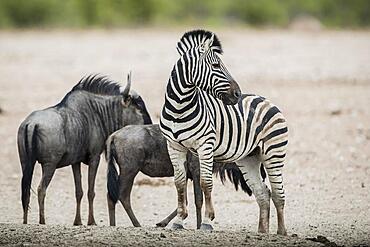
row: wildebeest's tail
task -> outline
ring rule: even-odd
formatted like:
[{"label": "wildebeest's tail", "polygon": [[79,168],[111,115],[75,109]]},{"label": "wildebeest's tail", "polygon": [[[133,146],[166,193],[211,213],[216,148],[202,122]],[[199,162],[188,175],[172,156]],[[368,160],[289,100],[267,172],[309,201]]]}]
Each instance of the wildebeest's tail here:
[{"label": "wildebeest's tail", "polygon": [[26,124],[22,123],[18,130],[18,135],[17,139],[19,156],[21,164],[22,171],[21,192],[22,206],[25,214],[23,223],[27,224],[27,212],[29,204],[30,198],[30,192],[32,179],[34,168],[36,161],[36,149],[37,151],[36,143],[37,125],[31,124]]},{"label": "wildebeest's tail", "polygon": [[106,142],[106,146],[105,155],[108,166],[107,171],[107,185],[108,195],[112,202],[117,203],[119,196],[119,177],[115,166],[116,162],[116,152],[114,143],[113,136],[110,136]]},{"label": "wildebeest's tail", "polygon": [[[247,193],[250,197],[252,194],[252,192],[250,188],[245,181],[242,173],[235,163],[214,163],[213,169],[213,173],[220,176],[221,181],[223,185],[226,180],[226,175],[232,184],[233,183],[236,190],[238,190],[239,186],[241,187],[243,191]],[[261,175],[263,179],[263,181],[266,177],[266,173],[262,164],[261,165]]]}]

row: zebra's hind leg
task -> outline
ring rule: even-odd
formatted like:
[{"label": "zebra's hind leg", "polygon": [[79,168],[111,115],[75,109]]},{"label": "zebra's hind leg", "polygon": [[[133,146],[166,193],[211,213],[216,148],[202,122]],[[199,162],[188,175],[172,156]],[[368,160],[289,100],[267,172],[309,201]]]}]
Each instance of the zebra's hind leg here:
[{"label": "zebra's hind leg", "polygon": [[183,229],[183,220],[188,216],[187,207],[186,203],[187,181],[185,165],[187,153],[187,150],[178,150],[172,147],[170,143],[168,143],[168,151],[172,164],[174,168],[174,179],[177,191],[178,203],[177,216],[172,226],[172,229]]},{"label": "zebra's hind leg", "polygon": [[277,213],[278,227],[277,234],[283,235],[287,235],[287,233],[284,221],[284,214],[285,196],[283,184],[283,180],[282,169],[284,165],[283,162],[284,162],[285,154],[271,154],[263,163],[266,169],[269,179],[271,185],[272,197]]},{"label": "zebra's hind leg", "polygon": [[258,233],[268,233],[269,231],[270,204],[270,192],[268,188],[265,183],[263,183],[260,172],[260,166],[261,162],[258,155],[254,155],[252,156],[248,156],[237,162],[237,164],[242,173],[245,180],[247,184],[251,189],[255,197],[259,207],[260,213],[259,218]]}]

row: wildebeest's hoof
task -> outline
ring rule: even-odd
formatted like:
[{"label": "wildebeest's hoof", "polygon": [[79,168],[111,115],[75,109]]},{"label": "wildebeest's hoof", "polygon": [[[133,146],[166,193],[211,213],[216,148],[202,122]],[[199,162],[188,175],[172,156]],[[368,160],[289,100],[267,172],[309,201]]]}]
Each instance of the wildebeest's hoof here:
[{"label": "wildebeest's hoof", "polygon": [[200,227],[200,230],[212,231],[213,229],[212,225],[210,224],[202,223]]},{"label": "wildebeest's hoof", "polygon": [[279,235],[287,236],[287,232],[286,229],[278,229],[277,232],[278,236]]},{"label": "wildebeest's hoof", "polygon": [[91,222],[87,222],[89,223],[86,225],[92,226],[96,226],[97,225],[95,221]]},{"label": "wildebeest's hoof", "polygon": [[74,221],[73,225],[75,226],[79,226],[83,224],[82,223],[81,221]]},{"label": "wildebeest's hoof", "polygon": [[168,223],[164,222],[160,222],[155,225],[158,227],[166,227]]},{"label": "wildebeest's hoof", "polygon": [[173,223],[171,229],[177,230],[181,230],[184,229],[183,225],[177,223]]}]

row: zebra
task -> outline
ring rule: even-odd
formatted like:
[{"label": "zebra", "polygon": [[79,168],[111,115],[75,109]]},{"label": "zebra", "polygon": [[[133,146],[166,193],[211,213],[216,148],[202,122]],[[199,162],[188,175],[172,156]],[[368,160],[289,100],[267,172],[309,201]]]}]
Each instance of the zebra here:
[{"label": "zebra", "polygon": [[[167,141],[169,155],[174,168],[174,179],[177,190],[178,204],[177,217],[171,228],[178,229],[183,229],[183,220],[187,217],[186,198],[186,173],[184,165],[186,158],[186,153],[188,149],[199,157],[200,165],[201,186],[204,194],[205,202],[205,215],[200,229],[213,230],[211,223],[215,216],[211,201],[212,183],[212,162],[236,162],[253,193],[259,206],[259,216],[258,233],[268,233],[269,229],[270,199],[271,197],[277,212],[278,225],[277,234],[287,235],[284,220],[285,195],[283,186],[282,169],[284,165],[288,140],[288,130],[286,120],[279,109],[268,100],[258,95],[242,94],[238,85],[227,70],[220,57],[223,52],[220,41],[213,32],[202,30],[193,30],[185,33],[177,44],[177,50],[180,57],[174,66],[167,84],[165,99],[160,118],[160,128]],[[260,174],[260,169],[261,162],[266,169],[270,182],[271,192],[262,180]]]}]

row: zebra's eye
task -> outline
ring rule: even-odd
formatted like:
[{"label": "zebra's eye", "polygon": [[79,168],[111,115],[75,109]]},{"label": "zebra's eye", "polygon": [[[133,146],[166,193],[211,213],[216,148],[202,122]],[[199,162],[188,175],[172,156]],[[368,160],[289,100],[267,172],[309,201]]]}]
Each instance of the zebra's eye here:
[{"label": "zebra's eye", "polygon": [[212,65],[213,69],[220,69],[221,67],[219,62],[214,63]]}]

